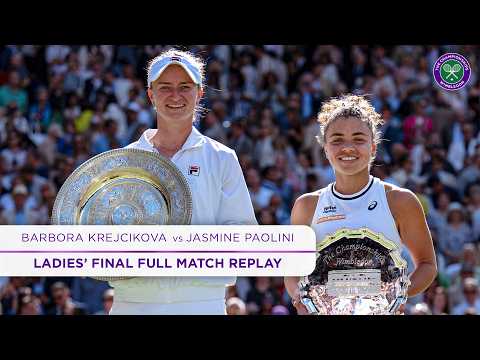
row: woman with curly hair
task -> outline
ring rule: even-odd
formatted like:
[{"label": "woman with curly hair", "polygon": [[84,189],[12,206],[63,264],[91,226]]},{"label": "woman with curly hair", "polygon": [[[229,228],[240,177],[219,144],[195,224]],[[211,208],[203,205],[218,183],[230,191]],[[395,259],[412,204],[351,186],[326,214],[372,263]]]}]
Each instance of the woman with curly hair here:
[{"label": "woman with curly hair", "polygon": [[[325,154],[335,172],[335,181],[324,188],[301,196],[295,201],[291,216],[291,224],[308,225],[314,229],[318,243],[342,228],[357,229],[366,228],[380,234],[400,247],[404,246],[409,250],[415,265],[415,270],[409,275],[411,284],[408,289],[408,296],[414,296],[422,292],[431,284],[437,273],[435,255],[431,237],[420,202],[411,191],[384,182],[370,175],[370,167],[376,155],[377,146],[381,140],[378,128],[382,123],[381,117],[363,96],[346,95],[330,100],[323,105],[319,114],[320,133],[316,138],[324,148]],[[308,314],[307,309],[300,299],[299,277],[285,278],[285,284],[298,314]]]}]

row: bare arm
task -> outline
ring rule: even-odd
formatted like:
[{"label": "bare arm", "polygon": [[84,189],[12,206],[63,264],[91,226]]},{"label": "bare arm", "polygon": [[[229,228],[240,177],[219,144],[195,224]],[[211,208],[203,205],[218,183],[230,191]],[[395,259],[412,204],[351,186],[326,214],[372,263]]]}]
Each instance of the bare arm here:
[{"label": "bare arm", "polygon": [[411,284],[408,291],[408,297],[418,295],[430,286],[437,274],[437,267],[435,254],[431,235],[426,221],[424,212],[418,199],[411,191],[404,189],[394,189],[387,193],[389,205],[396,222],[399,233],[403,243],[408,249],[411,255],[415,265],[415,269],[410,276]]},{"label": "bare arm", "polygon": [[[301,196],[297,199],[292,210],[291,217],[291,225],[305,225],[310,226],[318,200],[318,194],[314,193],[309,193]],[[298,287],[298,283],[301,277],[285,277],[284,281],[286,289],[293,301],[293,303],[299,315],[309,314],[306,308],[300,301],[300,296]]]}]

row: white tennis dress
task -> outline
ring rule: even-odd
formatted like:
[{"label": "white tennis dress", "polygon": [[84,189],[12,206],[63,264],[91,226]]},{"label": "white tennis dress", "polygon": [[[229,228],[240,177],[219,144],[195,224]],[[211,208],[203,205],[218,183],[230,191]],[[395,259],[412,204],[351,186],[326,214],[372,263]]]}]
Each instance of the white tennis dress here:
[{"label": "white tennis dress", "polygon": [[[203,135],[194,128],[182,148],[170,159],[184,175],[192,192],[193,207],[191,225],[257,225],[249,193],[235,151]],[[186,315],[192,314],[213,315],[225,315],[225,286],[236,284],[236,277],[139,277],[133,279],[110,281],[115,292],[111,315],[124,314],[138,315],[153,314]],[[140,139],[126,147],[158,152],[150,141],[157,130],[149,129],[144,132]]]},{"label": "white tennis dress", "polygon": [[[367,185],[357,193],[349,195],[344,195],[335,190],[335,184],[332,183],[319,191],[319,196],[316,208],[312,220],[311,225],[316,235],[317,245],[326,241],[331,241],[332,238],[342,237],[345,231],[359,234],[359,230],[364,230],[366,234],[373,233],[383,239],[392,242],[397,246],[401,255],[408,265],[411,265],[410,258],[408,251],[402,244],[401,239],[396,226],[395,220],[390,210],[387,199],[385,189],[385,183],[377,178],[370,176]],[[359,314],[369,309],[370,303],[366,302],[363,311],[361,308],[357,309]],[[342,306],[348,305],[350,300],[343,302]],[[395,188],[395,185],[387,184],[389,185]]]},{"label": "white tennis dress", "polygon": [[[370,176],[369,181],[365,187],[355,194],[349,195],[344,195],[337,192],[334,187],[334,183],[329,184],[328,186],[320,190],[319,197],[311,225],[316,235],[317,243],[322,241],[328,236],[330,236],[340,229],[344,229],[357,230],[363,228],[367,228],[376,233],[381,233],[387,239],[394,242],[401,247],[401,239],[396,226],[394,218],[388,205],[385,190],[385,183],[377,178]],[[393,184],[387,184],[390,186],[395,187]]]}]

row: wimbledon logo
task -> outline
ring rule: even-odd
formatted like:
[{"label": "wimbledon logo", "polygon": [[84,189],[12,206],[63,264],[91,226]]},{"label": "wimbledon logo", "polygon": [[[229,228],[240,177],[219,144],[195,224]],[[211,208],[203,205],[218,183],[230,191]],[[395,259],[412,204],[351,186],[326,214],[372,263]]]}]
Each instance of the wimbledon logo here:
[{"label": "wimbledon logo", "polygon": [[471,68],[466,58],[459,54],[455,53],[448,53],[441,56],[435,63],[433,69],[433,73],[435,80],[439,86],[446,90],[456,90],[460,89],[466,85],[470,78]]}]

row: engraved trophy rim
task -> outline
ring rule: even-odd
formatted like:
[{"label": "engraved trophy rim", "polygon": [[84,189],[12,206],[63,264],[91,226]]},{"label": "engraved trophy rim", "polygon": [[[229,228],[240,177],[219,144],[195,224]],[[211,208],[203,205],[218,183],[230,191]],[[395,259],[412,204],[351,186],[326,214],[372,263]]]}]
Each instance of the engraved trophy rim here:
[{"label": "engraved trophy rim", "polygon": [[[128,179],[132,180],[132,184],[142,182],[142,186],[146,184],[160,193],[164,201],[168,216],[166,225],[187,225],[191,223],[193,202],[190,187],[185,177],[171,160],[158,153],[134,148],[121,148],[107,151],[99,154],[87,160],[77,167],[67,178],[57,194],[53,207],[50,222],[54,225],[87,225],[91,223],[85,219],[90,216],[83,217],[82,212],[84,208],[89,211],[88,202],[102,191],[107,190],[109,185],[124,181],[128,184]],[[131,279],[136,277],[110,276],[91,276],[92,278],[103,281],[110,281]],[[121,159],[122,165],[109,163],[110,159]],[[182,195],[175,198],[175,207],[171,191]],[[159,168],[154,167],[148,168],[149,163],[159,163]]]},{"label": "engraved trophy rim", "polygon": [[[175,216],[171,224],[178,225],[186,225],[190,224],[192,215],[192,194],[188,183],[185,177],[171,160],[159,154],[141,149],[125,148],[108,150],[87,160],[76,168],[68,177],[63,184],[58,192],[53,206],[51,218],[51,224],[58,225],[80,225],[78,211],[80,206],[84,206],[90,197],[103,188],[112,178],[126,178],[130,175],[142,180],[158,189],[168,189],[168,187],[173,185],[180,189],[185,199],[184,207],[181,214]],[[89,169],[101,164],[111,158],[117,157],[122,155],[126,155],[126,159],[133,155],[138,159],[140,157],[151,160],[158,161],[162,164],[162,168],[168,172],[174,180],[174,184],[165,185],[156,174],[152,174],[149,170],[142,168],[141,163],[131,164],[127,167],[112,169],[96,175],[90,179],[88,184],[81,185],[79,189],[80,193],[75,200],[76,214],[69,214],[69,221],[61,220],[61,215],[64,214],[64,201],[72,191],[72,187],[77,183],[82,175]],[[167,198],[167,202],[170,211],[171,202]],[[114,175],[111,179],[108,175]]]},{"label": "engraved trophy rim", "polygon": [[[390,313],[394,313],[399,306],[406,301],[409,282],[407,271],[409,265],[400,254],[401,246],[383,235],[368,228],[364,227],[355,229],[347,228],[341,228],[317,243],[316,252],[317,263],[314,272],[300,280],[298,285],[302,295],[302,302],[307,308],[310,313],[337,313],[331,309],[339,309],[333,306],[335,301],[343,307],[350,298],[368,302],[375,301],[372,297],[385,295],[386,305],[382,311]],[[356,258],[353,254],[358,251],[369,254],[369,256]],[[333,247],[320,259],[323,250]],[[344,251],[348,254],[347,259],[342,255]],[[374,260],[372,266],[366,264]],[[337,247],[334,246],[336,242],[341,242]],[[390,292],[394,290],[394,295]],[[385,261],[381,257],[385,257]]]}]

